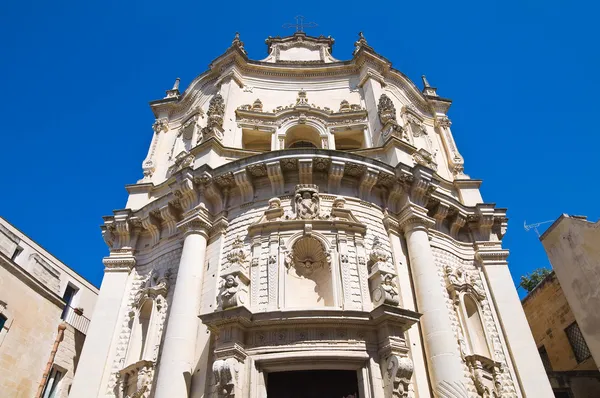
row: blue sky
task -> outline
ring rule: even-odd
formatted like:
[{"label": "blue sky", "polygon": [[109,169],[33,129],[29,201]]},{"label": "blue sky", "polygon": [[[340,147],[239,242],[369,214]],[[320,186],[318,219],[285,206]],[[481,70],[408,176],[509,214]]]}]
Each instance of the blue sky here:
[{"label": "blue sky", "polygon": [[260,59],[266,55],[265,37],[293,33],[280,27],[299,13],[320,26],[307,32],[312,35],[331,35],[336,41],[333,54],[339,59],[350,59],[357,32],[362,30],[371,45],[420,86],[420,76],[425,73],[440,95],[455,101],[449,113],[455,138],[465,160],[465,171],[473,178],[482,179],[484,200],[508,208],[509,228],[503,244],[511,250],[510,265],[514,277],[549,263],[534,232],[524,232],[523,224],[555,219],[562,213],[587,215],[592,221],[598,219],[596,175],[599,141],[597,111],[600,83],[597,21],[598,3],[556,1],[416,2],[310,2],[253,2],[149,1],[142,2],[38,1],[5,2],[0,13],[1,58],[0,63],[2,137],[0,213],[13,224],[98,286],[103,274],[102,257],[108,253],[100,233],[101,217],[126,204],[125,184],[133,183],[141,177],[141,164],[151,140],[153,117],[147,102],[162,97],[176,77],[181,77],[183,89],[230,45],[235,32],[239,31],[251,58]]}]

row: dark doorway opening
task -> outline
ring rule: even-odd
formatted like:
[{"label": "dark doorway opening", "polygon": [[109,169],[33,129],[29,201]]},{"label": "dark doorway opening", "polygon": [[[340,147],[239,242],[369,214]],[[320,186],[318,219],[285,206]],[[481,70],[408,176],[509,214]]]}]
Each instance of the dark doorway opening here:
[{"label": "dark doorway opening", "polygon": [[307,370],[303,371],[273,372],[267,374],[267,398],[273,398],[358,398],[358,383],[356,371],[338,370]]}]

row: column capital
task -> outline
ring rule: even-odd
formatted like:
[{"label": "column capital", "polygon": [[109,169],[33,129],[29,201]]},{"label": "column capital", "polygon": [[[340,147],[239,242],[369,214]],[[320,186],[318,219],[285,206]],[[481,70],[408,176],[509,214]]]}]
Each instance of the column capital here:
[{"label": "column capital", "polygon": [[131,256],[108,256],[110,257],[105,257],[102,261],[105,267],[105,272],[129,272],[136,266],[136,261],[135,257]]},{"label": "column capital", "polygon": [[193,234],[201,234],[208,238],[209,232],[212,227],[212,224],[208,216],[208,212],[205,207],[199,206],[193,213],[189,215],[177,224],[177,228],[184,233],[184,237]]},{"label": "column capital", "polygon": [[407,232],[417,229],[422,229],[427,230],[436,224],[435,220],[427,215],[427,209],[417,205],[411,204],[406,206],[398,215],[398,223],[399,229],[406,233]]},{"label": "column capital", "polygon": [[476,258],[485,266],[490,265],[507,265],[507,260],[509,253],[509,251],[505,249],[502,249],[500,242],[476,241],[474,245],[476,251],[475,254]]}]

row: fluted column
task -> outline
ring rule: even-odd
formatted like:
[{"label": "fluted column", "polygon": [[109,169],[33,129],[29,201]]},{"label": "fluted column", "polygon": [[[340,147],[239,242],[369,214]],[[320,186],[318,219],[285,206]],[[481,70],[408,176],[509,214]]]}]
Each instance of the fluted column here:
[{"label": "fluted column", "polygon": [[436,221],[428,217],[424,208],[414,204],[408,204],[399,215],[399,225],[405,234],[417,304],[419,312],[423,314],[420,320],[424,342],[426,356],[432,385],[437,397],[451,398],[468,397],[467,391],[464,385],[463,367],[458,349],[457,340],[451,324],[450,311],[447,306],[442,286],[429,241],[428,228],[434,226]]},{"label": "fluted column", "polygon": [[155,397],[159,398],[188,397],[191,380],[191,374],[195,366],[194,361],[196,341],[199,321],[198,317],[205,256],[207,243],[207,233],[209,226],[200,216],[196,215],[184,220],[177,226],[184,231],[184,240],[182,253],[177,274],[176,284],[170,309],[165,337],[159,367]]}]

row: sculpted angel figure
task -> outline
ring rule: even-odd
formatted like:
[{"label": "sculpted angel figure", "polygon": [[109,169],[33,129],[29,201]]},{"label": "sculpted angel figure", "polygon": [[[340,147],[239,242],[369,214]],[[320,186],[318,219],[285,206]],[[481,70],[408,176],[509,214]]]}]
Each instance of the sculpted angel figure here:
[{"label": "sculpted angel figure", "polygon": [[233,275],[227,275],[223,281],[222,279],[221,286],[221,297],[223,308],[231,307],[236,305],[236,296],[238,289],[239,284],[236,279]]},{"label": "sculpted angel figure", "polygon": [[393,275],[389,274],[385,276],[382,286],[382,288],[393,300],[398,293],[396,289],[395,285],[393,281]]}]

